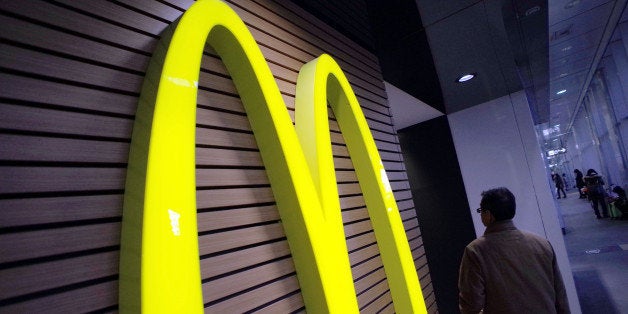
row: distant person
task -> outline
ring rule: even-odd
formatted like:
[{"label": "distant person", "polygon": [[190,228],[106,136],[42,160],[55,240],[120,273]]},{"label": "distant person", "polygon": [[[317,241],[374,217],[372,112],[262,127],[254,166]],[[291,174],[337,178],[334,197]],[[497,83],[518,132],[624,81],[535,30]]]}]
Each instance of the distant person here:
[{"label": "distant person", "polygon": [[564,198],[566,198],[567,197],[564,189],[565,182],[563,178],[560,174],[556,173],[557,174],[552,174],[552,178],[555,184],[556,190],[558,197],[556,198],[561,199],[560,192],[562,192]]},{"label": "distant person", "polygon": [[[604,218],[608,218],[608,210],[605,198],[606,194],[603,185],[605,184],[602,177],[593,169],[589,169],[586,176],[583,178],[585,182],[587,189],[587,194],[593,208],[595,214],[598,219]],[[602,216],[600,216],[599,206],[601,203],[602,209]]]},{"label": "distant person", "polygon": [[615,186],[612,191],[617,194],[617,198],[613,201],[614,208],[619,212],[614,215],[613,214],[611,219],[626,219],[628,216],[628,198],[624,189],[619,186]]},{"label": "distant person", "polygon": [[582,189],[582,188],[586,186],[585,182],[584,181],[582,172],[578,169],[574,169],[575,178],[576,184],[576,186],[578,190],[580,195],[579,198],[582,199],[587,198],[587,196]]},{"label": "distant person", "polygon": [[471,242],[465,249],[459,271],[459,308],[462,313],[570,313],[565,289],[552,246],[545,238],[517,229],[514,225],[512,219],[515,215],[516,207],[515,197],[508,189],[503,187],[482,192],[482,198],[477,212],[481,214],[481,219],[486,228],[483,236]]}]

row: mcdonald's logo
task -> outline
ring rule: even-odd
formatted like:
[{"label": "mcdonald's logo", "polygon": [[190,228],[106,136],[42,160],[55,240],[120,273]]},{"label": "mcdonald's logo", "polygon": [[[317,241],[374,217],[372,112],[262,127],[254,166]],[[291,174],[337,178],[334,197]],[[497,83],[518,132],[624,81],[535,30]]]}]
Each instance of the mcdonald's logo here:
[{"label": "mcdonald's logo", "polygon": [[342,70],[330,56],[324,55],[302,66],[297,79],[295,127],[291,120],[271,72],[259,48],[243,22],[229,6],[219,0],[199,0],[165,33],[151,60],[142,89],[133,132],[124,200],[121,247],[119,304],[121,312],[199,313],[203,311],[196,216],[195,157],[195,121],[197,89],[202,53],[206,41],[219,54],[232,77],[245,108],[261,154],[291,250],[307,312],[356,313],[358,309],[342,222],[330,141],[327,108],[329,102],[343,134],[363,192],[382,258],[396,313],[426,313],[425,306],[414,264],[399,212],[379,154],[359,104]]}]

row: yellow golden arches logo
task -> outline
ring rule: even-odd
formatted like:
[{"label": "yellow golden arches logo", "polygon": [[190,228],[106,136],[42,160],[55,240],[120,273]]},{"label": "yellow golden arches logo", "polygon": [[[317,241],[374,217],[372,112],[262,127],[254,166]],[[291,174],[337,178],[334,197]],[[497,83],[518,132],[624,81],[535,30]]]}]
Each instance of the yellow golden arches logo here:
[{"label": "yellow golden arches logo", "polygon": [[295,129],[267,64],[251,34],[236,13],[218,0],[199,0],[185,13],[175,27],[166,31],[151,61],[142,90],[132,138],[124,202],[121,248],[119,305],[121,312],[139,312],[190,313],[203,312],[196,217],[195,180],[195,119],[197,86],[203,49],[206,40],[222,58],[240,94],[262,156],[290,246],[306,307],[309,312],[354,313],[358,310],[340,212],[326,110],[329,101],[347,144],[365,199],[380,250],[396,312],[403,313],[422,313],[426,311],[415,268],[400,216],[378,152],[363,114],[343,72],[331,57],[324,55],[304,65],[299,74],[297,85]]}]

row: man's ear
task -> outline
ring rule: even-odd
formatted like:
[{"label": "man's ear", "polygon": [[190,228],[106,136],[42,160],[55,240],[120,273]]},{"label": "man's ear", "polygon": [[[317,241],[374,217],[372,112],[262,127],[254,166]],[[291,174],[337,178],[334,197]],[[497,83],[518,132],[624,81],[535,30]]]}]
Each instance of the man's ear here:
[{"label": "man's ear", "polygon": [[496,220],[495,216],[491,213],[493,212],[488,211],[489,215],[489,221],[490,223],[494,223]]}]

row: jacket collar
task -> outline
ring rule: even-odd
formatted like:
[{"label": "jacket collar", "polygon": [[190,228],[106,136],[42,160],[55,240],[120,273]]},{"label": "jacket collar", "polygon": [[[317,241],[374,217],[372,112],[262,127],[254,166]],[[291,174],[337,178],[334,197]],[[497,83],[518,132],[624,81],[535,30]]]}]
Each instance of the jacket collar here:
[{"label": "jacket collar", "polygon": [[486,234],[504,231],[511,230],[517,230],[517,229],[514,224],[514,222],[510,219],[508,220],[498,221],[493,223],[488,226],[487,227],[484,234],[486,235]]}]

